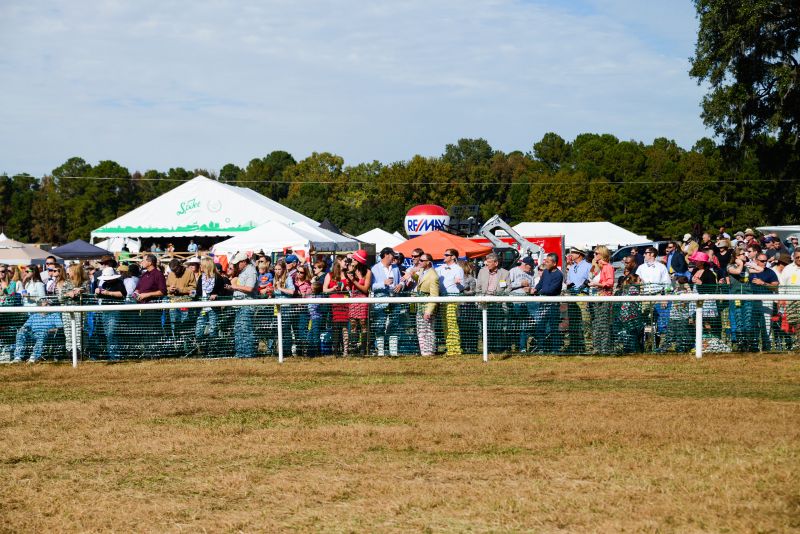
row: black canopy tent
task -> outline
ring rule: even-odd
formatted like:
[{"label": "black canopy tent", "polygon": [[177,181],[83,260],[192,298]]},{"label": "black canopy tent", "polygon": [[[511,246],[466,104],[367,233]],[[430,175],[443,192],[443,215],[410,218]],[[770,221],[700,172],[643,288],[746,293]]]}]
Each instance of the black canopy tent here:
[{"label": "black canopy tent", "polygon": [[51,253],[61,258],[68,259],[85,259],[98,258],[104,255],[110,254],[111,252],[79,239],[61,246],[51,249]]}]

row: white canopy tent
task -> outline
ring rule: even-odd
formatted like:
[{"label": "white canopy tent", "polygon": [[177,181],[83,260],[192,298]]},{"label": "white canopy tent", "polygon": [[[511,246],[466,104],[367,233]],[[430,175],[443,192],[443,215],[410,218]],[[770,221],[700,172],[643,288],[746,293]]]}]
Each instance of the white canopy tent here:
[{"label": "white canopy tent", "polygon": [[111,252],[121,252],[124,245],[127,245],[128,251],[134,254],[139,253],[141,249],[141,242],[139,239],[116,237],[115,238],[111,238],[95,243],[96,246],[103,248]]},{"label": "white canopy tent", "polygon": [[375,228],[355,237],[360,241],[368,243],[373,243],[376,247],[376,252],[386,247],[394,248],[396,246],[406,241],[406,239],[395,235],[379,228]]},{"label": "white canopy tent", "polygon": [[269,221],[292,224],[302,222],[318,227],[317,222],[250,189],[228,185],[202,176],[198,176],[155,199],[96,229],[91,234],[92,240],[119,237],[137,238],[227,236],[241,234]]},{"label": "white canopy tent", "polygon": [[605,245],[613,250],[622,246],[644,243],[650,241],[646,236],[638,235],[612,223],[603,221],[601,222],[525,222],[515,225],[514,229],[524,237],[546,236],[553,235],[564,235],[565,248],[574,247],[588,249],[596,245]]},{"label": "white canopy tent", "polygon": [[345,235],[339,234],[321,227],[310,225],[304,221],[291,226],[292,229],[303,231],[312,236],[317,236],[312,242],[316,251],[332,252],[337,251],[354,251],[360,248],[357,239],[351,239]]},{"label": "white canopy tent", "polygon": [[0,249],[16,248],[23,247],[24,243],[10,239],[4,233],[0,232]]},{"label": "white canopy tent", "polygon": [[26,244],[7,238],[4,233],[0,233],[0,263],[11,265],[23,265],[44,263],[44,260],[49,256],[54,255],[35,246]]},{"label": "white canopy tent", "polygon": [[315,251],[333,252],[339,250],[354,250],[358,244],[354,241],[334,233],[302,223],[294,225],[289,225],[274,221],[270,221],[251,230],[218,243],[212,247],[212,252],[216,255],[231,255],[237,252],[250,252],[263,251],[269,253],[282,251],[286,249],[309,251],[312,247]]}]

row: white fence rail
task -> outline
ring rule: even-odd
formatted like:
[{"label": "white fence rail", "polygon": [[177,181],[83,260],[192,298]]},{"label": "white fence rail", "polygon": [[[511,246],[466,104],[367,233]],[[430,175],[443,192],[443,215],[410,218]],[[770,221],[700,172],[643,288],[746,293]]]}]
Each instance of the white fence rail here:
[{"label": "white fence rail", "polygon": [[[283,298],[275,299],[250,299],[177,302],[159,302],[143,304],[112,304],[31,306],[0,306],[0,321],[3,314],[19,313],[77,313],[123,311],[127,312],[180,309],[253,307],[277,306],[278,362],[284,362],[284,353],[282,339],[282,307],[315,304],[424,304],[428,303],[445,304],[475,303],[482,306],[482,355],[484,363],[489,361],[488,339],[489,335],[486,305],[496,303],[565,303],[632,302],[647,303],[692,302],[696,304],[695,317],[695,358],[703,358],[703,301],[722,301],[793,302],[800,301],[800,294],[702,294],[690,293],[686,294],[623,295],[607,296],[577,295],[546,296],[508,296],[380,297],[312,300]],[[78,366],[78,353],[75,318],[73,314],[70,325],[63,325],[71,330],[73,368]]]}]

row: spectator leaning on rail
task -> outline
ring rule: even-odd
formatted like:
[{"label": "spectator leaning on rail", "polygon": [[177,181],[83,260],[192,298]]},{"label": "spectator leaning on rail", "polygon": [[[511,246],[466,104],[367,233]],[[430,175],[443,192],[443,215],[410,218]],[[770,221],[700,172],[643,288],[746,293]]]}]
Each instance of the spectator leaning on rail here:
[{"label": "spectator leaning on rail", "polygon": [[[172,258],[169,263],[170,272],[166,279],[167,291],[171,302],[189,301],[196,290],[196,279],[193,270],[187,269],[185,265],[177,258]],[[172,334],[180,333],[179,330],[188,321],[190,314],[190,309],[169,309],[169,315]]]},{"label": "spectator leaning on rail", "polygon": [[[612,307],[611,303],[602,300],[592,303],[592,330],[593,354],[608,354],[612,352],[613,348],[611,333],[612,323],[611,318]],[[610,250],[604,246],[597,246],[595,252],[589,286],[595,291],[597,295],[608,296],[612,294],[614,283],[614,269],[610,262]]]},{"label": "spectator leaning on rail", "polygon": [[[120,275],[116,273],[113,267],[108,266],[103,268],[102,273],[98,278],[98,285],[95,289],[95,294],[98,298],[99,304],[104,305],[123,303],[127,294],[126,290]],[[102,323],[106,339],[107,354],[109,361],[114,361],[119,360],[120,356],[119,338],[120,332],[120,312],[116,311],[106,311],[99,314],[99,318]]]},{"label": "spectator leaning on rail", "polygon": [[[520,352],[526,352],[529,339],[532,329],[533,318],[537,316],[538,310],[538,303],[532,302],[516,302],[512,304],[513,313],[511,319],[513,327],[509,330],[509,334],[518,333],[518,340],[510,339],[506,341],[510,346],[513,341],[517,341],[517,347]],[[510,295],[515,296],[524,296],[532,294],[536,283],[534,272],[535,262],[531,257],[525,256],[521,261],[519,265],[512,268],[509,272],[509,279]]]},{"label": "spectator leaning on rail", "polygon": [[[384,355],[386,348],[387,337],[389,354],[394,356],[398,354],[398,337],[397,312],[394,307],[387,304],[374,304],[373,308],[372,321],[373,335],[378,355]],[[371,268],[372,274],[372,294],[376,297],[388,297],[401,291],[403,286],[400,282],[400,268],[394,264],[394,251],[389,247],[385,247],[378,254],[379,261]]]},{"label": "spectator leaning on rail", "polygon": [[[536,324],[534,338],[535,346],[534,350],[555,352],[560,350],[562,340],[558,329],[560,314],[560,303],[540,303],[538,317],[535,322]],[[563,274],[557,267],[558,257],[555,253],[549,253],[544,257],[542,274],[531,294],[545,296],[557,296],[561,294],[563,282]]]},{"label": "spectator leaning on rail", "polygon": [[[451,248],[444,251],[444,262],[436,269],[440,285],[440,295],[458,296],[464,289],[463,283],[464,275],[463,269],[457,263],[459,252],[455,249]],[[462,351],[460,340],[460,333],[458,325],[458,304],[444,304],[443,309],[443,317],[444,335],[446,343],[446,350],[448,355],[460,355]]]},{"label": "spectator leaning on rail", "polygon": [[[569,303],[567,307],[569,345],[567,350],[571,353],[579,354],[585,352],[585,338],[582,325],[589,322],[589,313],[587,303]],[[566,273],[567,291],[572,294],[577,294],[588,290],[591,266],[585,259],[586,251],[574,247],[568,252],[572,262]]]},{"label": "spectator leaning on rail", "polygon": [[[779,277],[779,288],[780,292],[788,295],[796,295],[800,294],[800,248],[796,248],[792,255],[792,262],[783,269]],[[794,343],[794,347],[797,347],[800,336],[800,301],[787,301],[785,305],[785,310],[786,320],[788,324],[794,331],[795,336]]]},{"label": "spectator leaning on rail", "polygon": [[[417,316],[416,320],[417,332],[421,355],[433,355],[436,348],[436,339],[434,327],[436,306],[435,302],[417,305]],[[420,267],[416,291],[419,296],[439,297],[439,280],[432,263],[432,257],[426,253],[420,254]]]},{"label": "spectator leaning on rail", "polygon": [[[88,293],[89,289],[89,282],[83,267],[78,263],[73,263],[68,270],[68,274],[65,278],[64,284],[59,287],[58,292],[58,296],[61,304],[68,305],[80,304],[81,295]],[[62,323],[68,327],[64,330],[67,352],[71,351],[72,343],[72,333],[71,322],[74,318],[75,323],[76,345],[78,351],[82,351],[82,314],[78,312],[66,312],[62,314]]]},{"label": "spectator leaning on rail", "polygon": [[[767,294],[776,291],[780,281],[774,271],[767,266],[768,256],[763,252],[759,252],[756,256],[756,268],[751,269],[750,282],[754,287],[753,293],[760,294]],[[761,301],[761,314],[758,313],[758,309],[756,306],[756,327],[762,339],[762,344],[763,350],[771,350],[771,318],[773,314],[774,301]]]},{"label": "spectator leaning on rail", "polygon": [[[196,286],[194,300],[201,300],[213,301],[226,294],[224,279],[217,270],[215,265],[210,257],[202,257],[200,269],[201,273]],[[214,308],[208,307],[201,310],[195,326],[195,334],[201,351],[205,352],[209,349],[209,344],[217,338],[218,318],[218,311]]]},{"label": "spectator leaning on rail", "polygon": [[[253,329],[254,308],[250,306],[236,306],[234,329],[235,355],[240,358],[250,358],[256,356],[256,341]],[[250,262],[246,254],[238,251],[231,260],[239,273],[235,281],[226,286],[226,290],[233,290],[233,299],[246,299],[252,297],[257,283],[257,273],[255,268]]]},{"label": "spectator leaning on rail", "polygon": [[[15,343],[13,363],[21,363],[30,344],[33,343],[33,347],[28,362],[32,364],[35,363],[41,359],[47,337],[55,332],[62,327],[61,315],[58,313],[31,313],[26,321],[17,333]],[[48,306],[47,299],[42,299],[38,302],[40,306]]]},{"label": "spectator leaning on rail", "polygon": [[[497,254],[491,253],[484,258],[484,266],[478,273],[475,292],[479,295],[502,295],[507,294],[509,290],[508,286],[509,272],[499,266],[499,260]],[[487,309],[488,329],[490,333],[488,341],[489,350],[493,352],[501,352],[507,350],[506,328],[507,306],[502,303],[493,303],[488,306],[484,304]]]}]

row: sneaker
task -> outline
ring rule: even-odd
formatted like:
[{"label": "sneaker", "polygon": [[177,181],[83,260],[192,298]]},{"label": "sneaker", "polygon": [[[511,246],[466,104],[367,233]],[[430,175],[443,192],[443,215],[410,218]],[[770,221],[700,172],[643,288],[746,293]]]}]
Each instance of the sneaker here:
[{"label": "sneaker", "polygon": [[14,364],[22,363],[23,360],[20,358],[15,358],[10,362]]}]

